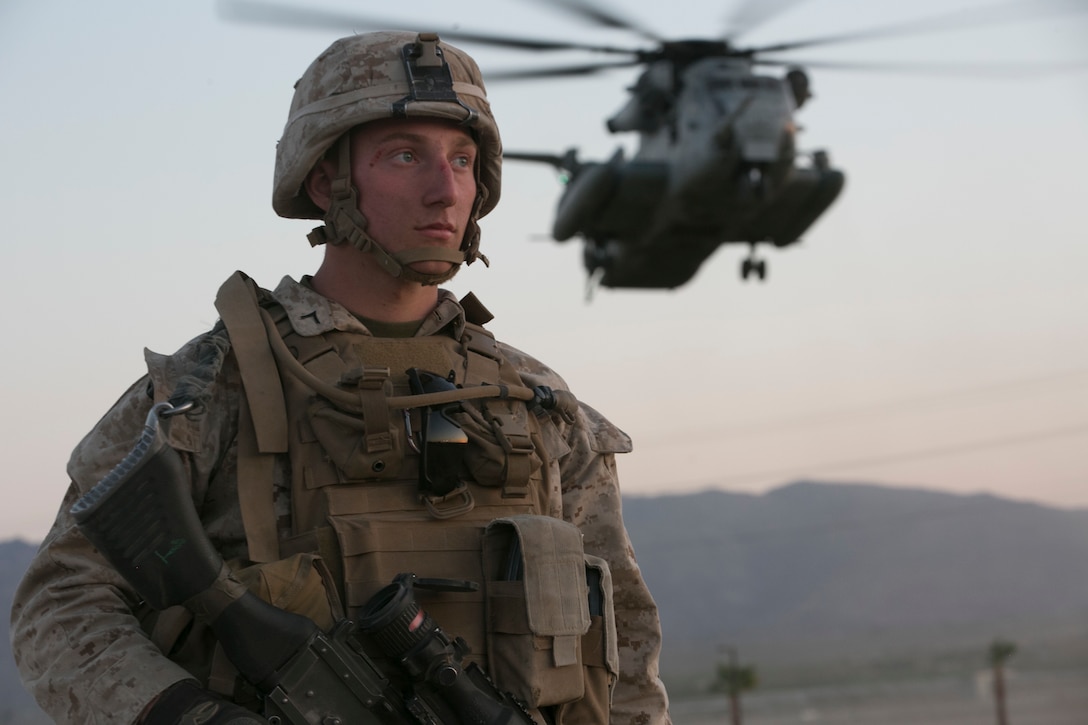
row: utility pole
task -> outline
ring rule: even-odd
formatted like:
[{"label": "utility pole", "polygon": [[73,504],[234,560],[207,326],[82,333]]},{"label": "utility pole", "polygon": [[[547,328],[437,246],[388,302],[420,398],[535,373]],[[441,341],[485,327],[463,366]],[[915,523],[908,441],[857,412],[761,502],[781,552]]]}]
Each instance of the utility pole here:
[{"label": "utility pole", "polygon": [[1008,725],[1006,701],[1005,662],[1017,651],[1014,643],[998,639],[992,642],[988,651],[988,658],[992,673],[992,681],[995,706],[996,721],[997,725]]}]

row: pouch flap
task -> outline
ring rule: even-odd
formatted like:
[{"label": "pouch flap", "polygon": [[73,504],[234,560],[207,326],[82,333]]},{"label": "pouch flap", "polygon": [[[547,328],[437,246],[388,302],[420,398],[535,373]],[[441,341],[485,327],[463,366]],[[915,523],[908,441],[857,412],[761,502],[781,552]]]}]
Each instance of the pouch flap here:
[{"label": "pouch flap", "polygon": [[524,586],[529,629],[536,635],[552,637],[579,636],[588,631],[590,623],[585,576],[585,562],[581,531],[573,524],[547,516],[522,515],[494,520],[487,525],[487,536],[498,535],[501,528],[512,527],[523,562],[521,576]]}]

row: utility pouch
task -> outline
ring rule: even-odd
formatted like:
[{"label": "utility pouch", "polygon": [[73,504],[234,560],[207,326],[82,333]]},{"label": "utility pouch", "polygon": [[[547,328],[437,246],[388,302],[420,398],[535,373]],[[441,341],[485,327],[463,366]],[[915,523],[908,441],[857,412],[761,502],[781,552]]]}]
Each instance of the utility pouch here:
[{"label": "utility pouch", "polygon": [[477,484],[484,486],[502,486],[505,497],[524,497],[528,495],[530,480],[540,479],[541,460],[533,445],[528,410],[521,401],[492,400],[476,404],[467,403],[451,416],[469,437],[469,445],[465,453],[465,465],[468,473]]},{"label": "utility pouch", "polygon": [[584,553],[581,532],[572,524],[547,516],[519,515],[493,520],[486,528],[483,546],[486,587],[489,671],[499,689],[509,692],[532,708],[551,706],[582,698],[585,693],[582,654],[582,637],[591,629]]},{"label": "utility pouch", "polygon": [[235,576],[253,592],[266,601],[282,609],[305,616],[314,621],[322,631],[329,631],[335,623],[345,616],[336,585],[330,572],[322,558],[314,553],[300,553],[278,561],[250,566],[235,570]]},{"label": "utility pouch", "polygon": [[404,459],[401,438],[396,429],[404,423],[393,421],[386,400],[393,390],[388,368],[367,368],[351,370],[341,377],[337,387],[352,390],[358,397],[362,415],[342,410],[326,399],[318,397],[311,403],[307,412],[315,437],[339,472],[342,482],[392,478],[398,475]]}]

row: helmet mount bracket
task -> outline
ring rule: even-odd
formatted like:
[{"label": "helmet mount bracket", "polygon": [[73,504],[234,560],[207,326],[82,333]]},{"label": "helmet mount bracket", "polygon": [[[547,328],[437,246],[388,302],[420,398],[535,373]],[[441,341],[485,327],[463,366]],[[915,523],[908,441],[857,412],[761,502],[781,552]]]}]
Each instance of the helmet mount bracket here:
[{"label": "helmet mount bracket", "polygon": [[478,112],[464,103],[455,91],[452,73],[439,45],[439,36],[435,33],[419,33],[414,43],[405,44],[402,49],[402,60],[408,84],[408,95],[392,104],[392,110],[395,117],[407,117],[407,104],[415,102],[450,102],[458,104],[466,111],[466,118],[460,123],[465,126],[474,124],[478,117]]}]

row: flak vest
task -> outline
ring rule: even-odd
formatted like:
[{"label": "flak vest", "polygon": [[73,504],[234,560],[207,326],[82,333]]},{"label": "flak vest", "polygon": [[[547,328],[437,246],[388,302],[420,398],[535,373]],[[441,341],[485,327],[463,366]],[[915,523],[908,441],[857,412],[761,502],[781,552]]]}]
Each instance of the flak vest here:
[{"label": "flak vest", "polygon": [[[308,337],[294,332],[284,308],[239,271],[223,285],[216,302],[238,364],[246,398],[239,415],[238,484],[250,560],[257,564],[242,574],[255,591],[279,606],[294,608],[269,582],[292,580],[287,589],[303,589],[295,579],[322,583],[330,609],[312,613],[313,592],[299,598],[303,610],[322,625],[345,615],[356,622],[367,600],[404,571],[417,575],[416,600],[450,637],[462,637],[471,649],[465,661],[475,661],[503,688],[554,723],[607,723],[609,699],[619,666],[608,563],[583,551],[580,531],[570,523],[541,514],[547,510],[547,468],[568,450],[548,412],[526,397],[525,383],[481,324],[468,321],[459,337],[380,338],[335,330]],[[290,522],[277,521],[273,510],[272,471],[276,456],[286,453],[291,465]],[[223,692],[232,689],[220,655],[208,679]],[[487,322],[486,310],[472,296],[462,302],[468,318]],[[421,379],[440,389],[437,395],[419,395]],[[413,406],[414,399],[439,402]]]}]

